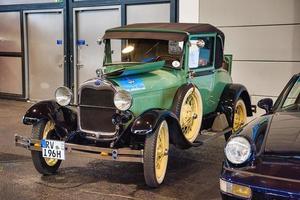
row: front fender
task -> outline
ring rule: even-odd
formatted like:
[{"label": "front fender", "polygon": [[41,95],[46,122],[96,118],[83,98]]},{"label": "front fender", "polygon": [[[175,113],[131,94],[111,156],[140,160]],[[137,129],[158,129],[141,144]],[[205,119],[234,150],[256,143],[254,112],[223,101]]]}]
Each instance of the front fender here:
[{"label": "front fender", "polygon": [[136,119],[133,123],[132,128],[131,126],[131,131],[133,134],[144,135],[151,134],[156,131],[160,123],[164,120],[166,120],[168,124],[170,137],[170,143],[174,144],[177,148],[186,149],[191,147],[195,145],[194,144],[189,142],[184,136],[181,129],[177,116],[173,113],[167,110],[157,109],[152,109],[143,113],[138,117]]},{"label": "front fender", "polygon": [[41,101],[35,104],[28,109],[23,118],[23,123],[27,125],[32,125],[43,119],[45,119],[50,120],[55,122],[55,128],[60,131],[59,132],[63,131],[64,135],[71,131],[73,131],[77,130],[77,113],[75,109],[72,109],[68,107],[61,106],[54,101],[52,100],[49,100],[45,101]]}]

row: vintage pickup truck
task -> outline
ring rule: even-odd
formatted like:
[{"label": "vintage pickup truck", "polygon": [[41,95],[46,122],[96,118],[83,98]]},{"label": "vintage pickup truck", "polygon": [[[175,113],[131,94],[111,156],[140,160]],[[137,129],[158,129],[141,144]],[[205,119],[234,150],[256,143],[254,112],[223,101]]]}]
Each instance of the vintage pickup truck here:
[{"label": "vintage pickup truck", "polygon": [[24,114],[23,123],[29,125],[33,125],[31,138],[15,135],[16,145],[24,147],[31,150],[34,167],[42,174],[52,174],[56,172],[65,156],[65,151],[100,159],[143,163],[146,184],[152,187],[158,187],[164,180],[167,167],[170,143],[181,149],[199,146],[212,138],[223,135],[227,138],[245,124],[247,117],[252,115],[250,98],[246,88],[242,85],[233,83],[224,60],[224,34],[217,28],[209,24],[165,23],[146,23],[144,24],[134,24],[107,30],[99,45],[105,45],[105,56],[103,65],[97,70],[95,76],[81,85],[77,96],[78,104],[73,105],[72,91],[66,87],[61,87],[56,90],[55,100],[37,102]]}]

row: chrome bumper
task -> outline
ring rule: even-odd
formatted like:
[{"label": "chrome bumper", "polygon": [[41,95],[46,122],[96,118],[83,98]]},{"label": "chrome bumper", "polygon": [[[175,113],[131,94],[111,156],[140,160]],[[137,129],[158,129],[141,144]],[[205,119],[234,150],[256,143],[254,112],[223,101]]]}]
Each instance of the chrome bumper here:
[{"label": "chrome bumper", "polygon": [[[143,163],[143,150],[133,150],[129,148],[121,148],[117,149],[109,148],[105,148],[92,146],[88,146],[68,143],[65,143],[65,149],[66,153],[71,153],[79,156],[97,159],[104,160],[108,160],[126,162],[134,162]],[[32,151],[42,151],[41,144],[41,140],[38,140],[22,136],[16,134],[15,137],[15,145],[21,147],[25,148]]]}]

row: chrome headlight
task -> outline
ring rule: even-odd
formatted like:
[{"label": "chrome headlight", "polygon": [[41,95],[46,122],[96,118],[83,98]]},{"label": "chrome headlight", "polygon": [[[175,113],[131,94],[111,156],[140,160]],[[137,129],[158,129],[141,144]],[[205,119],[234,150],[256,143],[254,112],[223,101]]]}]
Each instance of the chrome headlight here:
[{"label": "chrome headlight", "polygon": [[127,110],[131,107],[132,103],[132,97],[130,93],[124,90],[119,90],[121,91],[117,91],[114,96],[114,104],[116,107],[118,109],[122,111],[126,111]]},{"label": "chrome headlight", "polygon": [[231,138],[226,145],[225,150],[225,155],[228,160],[229,161],[233,164],[242,164],[247,161],[250,157],[252,153],[252,149],[249,140],[242,136],[237,136],[232,138]]},{"label": "chrome headlight", "polygon": [[58,88],[57,88],[55,92],[55,97],[56,101],[59,105],[64,106],[68,105],[71,101],[72,97],[72,91],[68,88],[63,86]]}]

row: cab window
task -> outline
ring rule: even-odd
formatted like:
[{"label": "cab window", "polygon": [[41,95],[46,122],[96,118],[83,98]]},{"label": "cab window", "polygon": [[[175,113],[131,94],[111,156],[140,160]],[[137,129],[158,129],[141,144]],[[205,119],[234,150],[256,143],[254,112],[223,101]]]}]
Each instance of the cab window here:
[{"label": "cab window", "polygon": [[214,46],[214,37],[195,37],[197,38],[193,38],[190,40],[189,57],[189,68],[202,68],[209,67],[213,66]]}]

